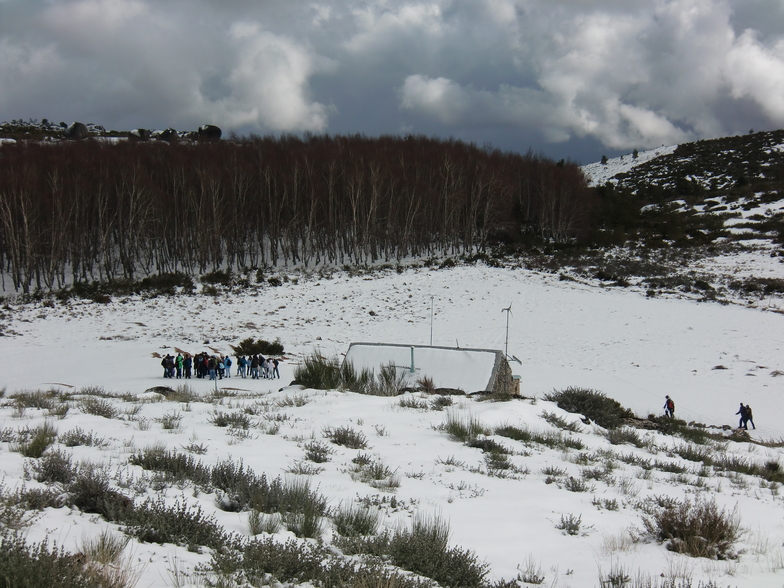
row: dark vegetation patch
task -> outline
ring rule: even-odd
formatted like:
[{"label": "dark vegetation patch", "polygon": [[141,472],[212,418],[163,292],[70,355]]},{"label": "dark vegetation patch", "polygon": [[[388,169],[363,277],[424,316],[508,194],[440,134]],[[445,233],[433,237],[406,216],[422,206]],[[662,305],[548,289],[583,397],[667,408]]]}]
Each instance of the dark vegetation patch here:
[{"label": "dark vegetation patch", "polygon": [[634,414],[615,400],[608,397],[601,392],[589,389],[570,387],[564,390],[552,392],[544,395],[543,399],[555,402],[561,409],[574,413],[581,414],[588,419],[605,428],[611,429],[622,425],[625,419],[633,418]]}]

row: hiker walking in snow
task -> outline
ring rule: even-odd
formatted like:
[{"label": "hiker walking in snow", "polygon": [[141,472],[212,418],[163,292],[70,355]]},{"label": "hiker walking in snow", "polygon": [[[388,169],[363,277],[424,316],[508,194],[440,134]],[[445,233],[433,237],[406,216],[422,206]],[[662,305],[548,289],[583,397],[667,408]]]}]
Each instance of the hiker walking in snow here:
[{"label": "hiker walking in snow", "polygon": [[739,409],[735,414],[740,415],[738,428],[742,428],[747,429],[747,413],[746,408],[741,401]]},{"label": "hiker walking in snow", "polygon": [[747,420],[747,424],[749,421],[752,425],[753,429],[757,429],[753,421],[753,415],[751,407],[747,404],[746,406]]},{"label": "hiker walking in snow", "polygon": [[740,403],[739,411],[734,414],[740,415],[739,426],[738,428],[748,429],[748,423],[750,420],[754,429],[756,428],[753,422],[753,415],[751,409],[748,405],[744,406],[743,403]]},{"label": "hiker walking in snow", "polygon": [[225,371],[224,373],[226,378],[231,378],[231,370],[232,362],[231,357],[227,355],[224,359]]},{"label": "hiker walking in snow", "polygon": [[272,360],[273,366],[273,376],[277,378],[278,379],[280,379],[280,373],[278,368],[279,364],[279,360],[276,358]]},{"label": "hiker walking in snow", "polygon": [[184,361],[182,356],[179,352],[178,355],[175,360],[176,374],[176,378],[181,380],[182,376],[183,366],[183,361]]},{"label": "hiker walking in snow", "polygon": [[664,407],[665,415],[671,418],[675,417],[674,416],[674,412],[675,408],[674,402],[667,394],[665,397],[666,399]]}]

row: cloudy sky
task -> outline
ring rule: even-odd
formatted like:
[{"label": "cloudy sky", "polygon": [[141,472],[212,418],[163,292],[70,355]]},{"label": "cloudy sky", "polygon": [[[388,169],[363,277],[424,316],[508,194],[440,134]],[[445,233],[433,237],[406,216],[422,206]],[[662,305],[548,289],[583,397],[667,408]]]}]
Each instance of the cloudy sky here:
[{"label": "cloudy sky", "polygon": [[457,138],[516,151],[532,150],[585,163],[610,155],[696,139],[784,127],[784,0],[39,0],[0,0],[0,121],[23,118],[92,122],[120,130],[172,127],[188,131],[208,122],[239,133],[305,133],[423,134]]}]

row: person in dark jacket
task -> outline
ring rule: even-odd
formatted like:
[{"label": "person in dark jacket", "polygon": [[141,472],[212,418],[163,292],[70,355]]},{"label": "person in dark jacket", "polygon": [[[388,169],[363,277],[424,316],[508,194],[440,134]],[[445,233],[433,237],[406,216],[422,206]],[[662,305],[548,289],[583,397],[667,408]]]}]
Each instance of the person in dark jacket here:
[{"label": "person in dark jacket", "polygon": [[664,406],[665,416],[674,417],[674,413],[675,407],[674,402],[667,394],[665,397],[665,404]]},{"label": "person in dark jacket", "polygon": [[734,414],[740,415],[738,428],[742,428],[747,429],[747,419],[748,421],[747,413],[747,409],[741,401],[738,411]]}]

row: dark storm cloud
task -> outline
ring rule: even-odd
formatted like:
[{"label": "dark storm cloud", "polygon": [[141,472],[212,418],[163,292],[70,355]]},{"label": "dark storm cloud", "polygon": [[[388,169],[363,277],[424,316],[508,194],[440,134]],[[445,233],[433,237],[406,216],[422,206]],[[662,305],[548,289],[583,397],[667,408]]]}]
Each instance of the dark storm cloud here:
[{"label": "dark storm cloud", "polygon": [[324,2],[227,0],[0,0],[0,118],[42,118],[91,121],[117,128],[173,126],[190,129],[207,122],[243,132],[423,133],[451,136],[523,150],[530,147],[579,158],[589,149],[627,150],[784,125],[784,5],[778,0],[392,0]]}]

